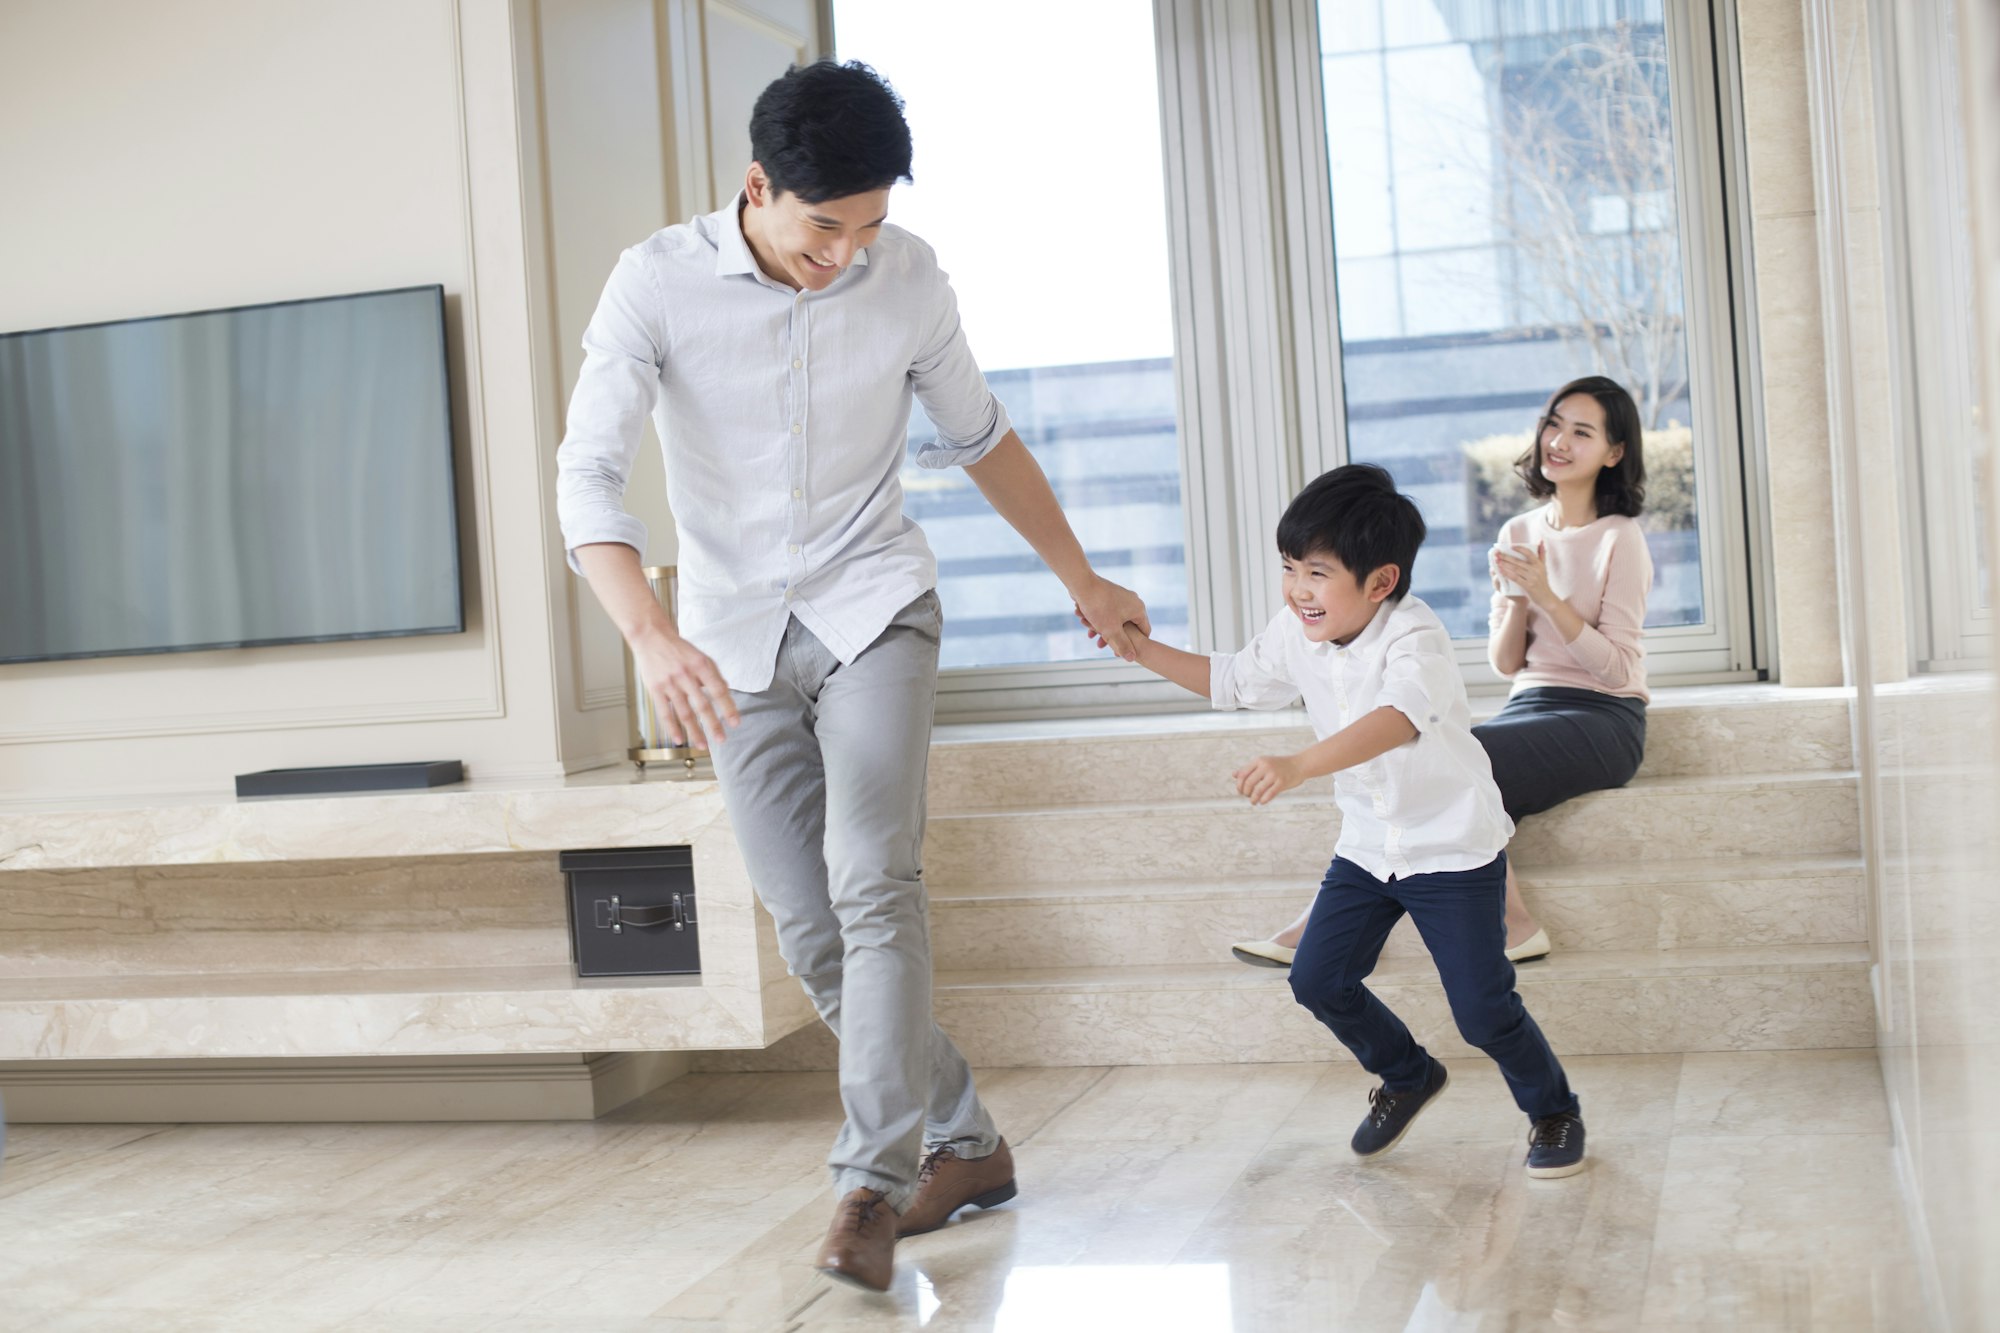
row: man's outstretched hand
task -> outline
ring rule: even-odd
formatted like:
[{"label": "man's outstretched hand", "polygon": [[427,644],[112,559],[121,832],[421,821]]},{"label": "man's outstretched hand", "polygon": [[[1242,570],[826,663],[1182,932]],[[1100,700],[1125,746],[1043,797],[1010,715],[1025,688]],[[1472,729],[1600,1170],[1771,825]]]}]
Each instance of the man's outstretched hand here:
[{"label": "man's outstretched hand", "polygon": [[1143,601],[1135,592],[1100,577],[1075,597],[1075,607],[1078,617],[1099,647],[1107,647],[1125,661],[1137,661],[1137,650],[1127,626],[1128,622],[1149,636],[1151,631],[1150,620]]}]

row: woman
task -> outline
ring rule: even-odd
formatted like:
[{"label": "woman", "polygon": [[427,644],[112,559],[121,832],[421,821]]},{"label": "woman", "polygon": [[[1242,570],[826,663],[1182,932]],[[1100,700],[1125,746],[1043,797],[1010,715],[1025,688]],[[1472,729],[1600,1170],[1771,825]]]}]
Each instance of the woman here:
[{"label": "woman", "polygon": [[[1544,503],[1504,524],[1489,559],[1494,589],[1490,616],[1489,661],[1514,686],[1508,702],[1497,716],[1473,729],[1486,748],[1508,815],[1517,821],[1587,792],[1622,786],[1636,773],[1643,756],[1647,700],[1643,631],[1653,572],[1650,554],[1636,520],[1643,506],[1645,480],[1640,418],[1631,396],[1612,379],[1593,375],[1567,383],[1550,397],[1531,446],[1515,465],[1530,495]],[[1552,945],[1521,899],[1511,857],[1506,881],[1507,955],[1516,962],[1545,957]],[[1311,907],[1271,939],[1237,942],[1233,955],[1254,965],[1288,967]]]}]

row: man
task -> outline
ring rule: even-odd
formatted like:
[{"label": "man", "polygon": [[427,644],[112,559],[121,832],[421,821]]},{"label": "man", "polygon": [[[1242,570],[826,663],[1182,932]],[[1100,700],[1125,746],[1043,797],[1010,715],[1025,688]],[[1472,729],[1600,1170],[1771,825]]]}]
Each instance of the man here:
[{"label": "man", "polygon": [[[783,956],[840,1042],[840,1088],[846,1119],[829,1159],[839,1205],[818,1266],[866,1288],[887,1289],[896,1236],[936,1228],[964,1205],[994,1206],[1015,1194],[1012,1157],[976,1094],[967,1062],[933,1021],[926,896],[920,875],[924,788],[941,630],[934,555],[902,509],[899,480],[913,391],[940,433],[918,456],[924,467],[961,466],[1063,582],[1083,619],[1129,659],[1126,623],[1149,626],[1140,598],[1094,574],[1044,476],[986,385],[961,333],[954,296],[928,245],[886,222],[891,186],[910,179],[911,138],[896,94],[865,65],[822,62],[789,71],[757,99],[744,191],[723,210],[662,231],[622,255],[583,341],[587,353],[558,457],[560,518],[570,555],[625,636],[672,739],[710,748],[750,876],[777,924]],[[645,530],[621,505],[646,413],[656,410],[681,548],[679,626],[658,607],[639,571]]]}]

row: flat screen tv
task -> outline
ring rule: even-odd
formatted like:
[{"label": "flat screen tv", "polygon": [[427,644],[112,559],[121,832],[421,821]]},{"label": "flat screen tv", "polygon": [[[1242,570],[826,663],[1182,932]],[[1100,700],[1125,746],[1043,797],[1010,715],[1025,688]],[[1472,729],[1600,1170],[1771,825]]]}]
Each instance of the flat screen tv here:
[{"label": "flat screen tv", "polygon": [[442,288],[431,286],[0,335],[0,663],[459,632],[463,627]]}]

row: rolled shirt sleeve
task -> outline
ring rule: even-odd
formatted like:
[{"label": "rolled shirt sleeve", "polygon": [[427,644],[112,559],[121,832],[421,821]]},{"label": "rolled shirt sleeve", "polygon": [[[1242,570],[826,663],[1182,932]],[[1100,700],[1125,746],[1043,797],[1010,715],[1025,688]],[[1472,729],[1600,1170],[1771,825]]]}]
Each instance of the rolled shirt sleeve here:
[{"label": "rolled shirt sleeve", "polygon": [[1392,707],[1404,714],[1421,736],[1436,731],[1462,689],[1449,640],[1422,629],[1404,635],[1387,646],[1378,705]]},{"label": "rolled shirt sleeve", "polygon": [[924,341],[909,371],[914,392],[938,431],[938,437],[919,447],[916,462],[927,470],[972,465],[992,451],[1012,428],[1007,411],[990,389],[970,349],[961,324],[956,299],[946,274],[935,268],[935,257],[924,247],[935,273],[934,313]]},{"label": "rolled shirt sleeve", "polygon": [[1299,648],[1304,646],[1303,634],[1289,610],[1276,616],[1250,644],[1237,653],[1211,653],[1211,678],[1210,695],[1213,708],[1224,711],[1237,709],[1272,710],[1287,707],[1300,698],[1301,690],[1290,662],[1288,635],[1297,639]]},{"label": "rolled shirt sleeve", "polygon": [[583,338],[585,358],[569,407],[565,436],[557,452],[557,511],[570,569],[582,574],[575,552],[581,545],[622,542],[644,555],[647,537],[646,524],[625,511],[623,497],[659,391],[663,343],[659,291],[642,254],[635,248],[624,253],[610,277]]}]

